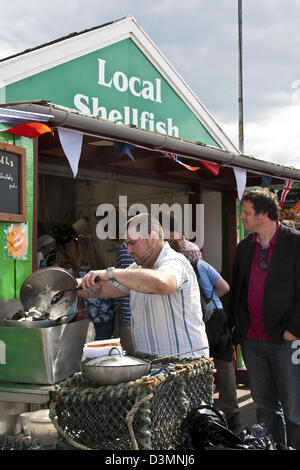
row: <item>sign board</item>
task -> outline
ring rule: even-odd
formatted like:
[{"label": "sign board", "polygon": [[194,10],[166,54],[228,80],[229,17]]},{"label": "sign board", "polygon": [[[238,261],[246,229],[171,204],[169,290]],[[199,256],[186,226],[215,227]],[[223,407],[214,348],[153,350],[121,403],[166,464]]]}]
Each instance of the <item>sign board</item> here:
[{"label": "sign board", "polygon": [[26,150],[23,148],[0,142],[0,221],[23,222],[27,221],[26,198]]},{"label": "sign board", "polygon": [[42,71],[24,79],[13,83],[6,87],[6,102],[26,101],[42,99],[79,111],[85,114],[95,116],[171,136],[204,143],[212,146],[219,147],[217,142],[186,103],[182,100],[162,75],[145,56],[131,39],[127,39]]}]

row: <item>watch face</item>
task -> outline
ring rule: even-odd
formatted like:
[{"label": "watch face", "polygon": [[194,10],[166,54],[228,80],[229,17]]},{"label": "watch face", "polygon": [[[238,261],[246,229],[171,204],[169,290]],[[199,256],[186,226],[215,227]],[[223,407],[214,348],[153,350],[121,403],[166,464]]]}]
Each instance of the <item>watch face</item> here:
[{"label": "watch face", "polygon": [[112,267],[111,267],[107,268],[107,270],[109,279],[113,279],[113,272],[114,268]]}]

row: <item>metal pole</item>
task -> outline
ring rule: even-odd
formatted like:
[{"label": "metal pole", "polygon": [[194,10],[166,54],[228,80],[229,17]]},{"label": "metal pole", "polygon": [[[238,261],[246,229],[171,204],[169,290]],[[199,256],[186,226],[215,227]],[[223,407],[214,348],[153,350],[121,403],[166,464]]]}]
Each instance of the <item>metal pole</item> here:
[{"label": "metal pole", "polygon": [[238,28],[239,50],[239,82],[238,80],[239,85],[238,87],[239,91],[238,95],[239,115],[239,149],[242,154],[244,154],[244,137],[243,114],[243,88],[242,53],[242,0],[238,0]]}]

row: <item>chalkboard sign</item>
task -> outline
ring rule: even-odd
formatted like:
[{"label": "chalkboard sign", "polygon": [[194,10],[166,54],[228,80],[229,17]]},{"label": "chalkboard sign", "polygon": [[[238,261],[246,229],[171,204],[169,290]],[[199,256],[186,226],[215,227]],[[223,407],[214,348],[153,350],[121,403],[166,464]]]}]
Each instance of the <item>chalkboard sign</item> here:
[{"label": "chalkboard sign", "polygon": [[0,221],[24,222],[27,220],[26,201],[26,152],[24,148],[11,145],[6,143],[0,142]]}]

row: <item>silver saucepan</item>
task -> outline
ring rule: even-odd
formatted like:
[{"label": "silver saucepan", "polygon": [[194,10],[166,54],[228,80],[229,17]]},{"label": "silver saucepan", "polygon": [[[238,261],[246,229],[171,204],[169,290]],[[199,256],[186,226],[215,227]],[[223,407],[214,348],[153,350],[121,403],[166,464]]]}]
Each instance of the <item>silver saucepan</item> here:
[{"label": "silver saucepan", "polygon": [[[149,374],[152,363],[159,362],[164,359],[170,359],[193,352],[201,350],[197,349],[168,356],[162,356],[151,361],[147,361],[142,359],[126,355],[122,356],[117,348],[113,347],[109,352],[109,356],[95,358],[81,363],[81,371],[84,379],[91,384],[100,385],[115,385],[120,383],[124,383],[138,379]],[[110,355],[115,348],[117,350],[119,355]],[[200,348],[204,350],[208,348]]]}]

